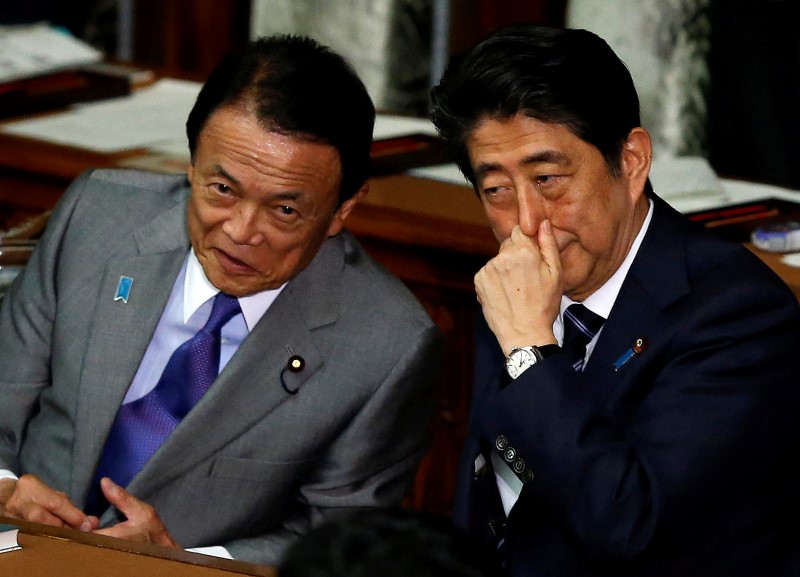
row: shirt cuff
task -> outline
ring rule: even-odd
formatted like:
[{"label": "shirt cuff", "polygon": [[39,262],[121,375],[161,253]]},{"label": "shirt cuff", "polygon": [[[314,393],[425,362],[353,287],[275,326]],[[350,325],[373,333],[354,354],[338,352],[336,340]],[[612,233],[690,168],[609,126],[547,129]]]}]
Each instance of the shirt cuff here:
[{"label": "shirt cuff", "polygon": [[222,558],[233,560],[233,558],[226,548],[222,546],[210,546],[208,547],[202,547],[186,549],[187,551]]},{"label": "shirt cuff", "polygon": [[4,469],[0,469],[0,479],[9,479],[18,480],[18,476],[11,471],[9,470]]}]

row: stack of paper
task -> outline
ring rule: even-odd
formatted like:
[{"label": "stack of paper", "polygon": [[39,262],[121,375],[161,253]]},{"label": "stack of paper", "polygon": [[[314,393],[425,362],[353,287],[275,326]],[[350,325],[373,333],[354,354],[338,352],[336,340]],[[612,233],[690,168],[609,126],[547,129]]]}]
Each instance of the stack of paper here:
[{"label": "stack of paper", "polygon": [[141,148],[182,155],[188,160],[188,144],[185,132],[185,122],[200,90],[199,83],[167,79],[162,79],[150,87],[136,91],[130,96],[75,106],[68,111],[43,117],[5,123],[0,128],[1,132],[104,153],[110,153]]},{"label": "stack of paper", "polygon": [[9,530],[0,532],[0,553],[3,553],[21,549],[21,547],[18,543],[17,539],[18,529]]},{"label": "stack of paper", "polygon": [[0,83],[15,81],[102,61],[102,53],[85,43],[44,23],[30,25],[0,26]]}]

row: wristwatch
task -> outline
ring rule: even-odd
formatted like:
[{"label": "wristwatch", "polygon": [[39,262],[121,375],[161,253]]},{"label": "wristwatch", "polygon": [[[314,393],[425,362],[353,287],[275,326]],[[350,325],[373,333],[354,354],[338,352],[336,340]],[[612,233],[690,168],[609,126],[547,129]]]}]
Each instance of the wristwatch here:
[{"label": "wristwatch", "polygon": [[506,370],[511,378],[515,379],[526,370],[544,358],[561,352],[561,346],[554,344],[547,344],[549,345],[514,347],[506,360]]}]

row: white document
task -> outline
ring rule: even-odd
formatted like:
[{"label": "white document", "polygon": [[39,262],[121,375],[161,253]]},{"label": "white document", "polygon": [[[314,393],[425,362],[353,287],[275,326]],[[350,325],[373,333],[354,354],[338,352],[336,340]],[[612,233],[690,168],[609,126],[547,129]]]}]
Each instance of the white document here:
[{"label": "white document", "polygon": [[458,167],[454,162],[448,164],[429,166],[411,169],[406,173],[411,176],[446,182],[453,184],[467,186],[471,186]]},{"label": "white document", "polygon": [[0,532],[0,554],[21,549],[17,539],[18,529],[14,529]]},{"label": "white document", "polygon": [[406,117],[397,115],[377,114],[373,134],[373,140],[379,140],[414,134],[424,134],[434,136],[438,134],[435,127],[431,121],[424,118]]},{"label": "white document", "polygon": [[654,158],[651,165],[650,178],[655,193],[682,212],[688,212],[705,209],[711,206],[719,206],[729,202],[726,192],[720,180],[713,169],[705,158],[697,156],[672,157],[668,156]]},{"label": "white document", "polygon": [[[188,158],[188,144],[185,134],[185,123],[201,88],[200,83],[169,79],[162,79],[149,87],[138,90],[129,96],[76,105],[64,112],[37,118],[0,123],[0,132],[104,153],[112,153],[141,148],[175,158]],[[428,119],[378,114],[372,138],[377,140],[412,134],[437,135],[435,128]]]},{"label": "white document", "polygon": [[112,153],[141,148],[163,151],[182,151],[188,158],[188,143],[185,133],[185,123],[201,87],[200,83],[168,79],[162,79],[149,87],[138,90],[129,96],[74,106],[65,112],[32,119],[0,123],[0,132],[105,153]]},{"label": "white document", "polygon": [[8,82],[97,62],[102,59],[102,53],[89,45],[63,32],[59,31],[44,23],[26,25],[0,26],[0,82]]}]

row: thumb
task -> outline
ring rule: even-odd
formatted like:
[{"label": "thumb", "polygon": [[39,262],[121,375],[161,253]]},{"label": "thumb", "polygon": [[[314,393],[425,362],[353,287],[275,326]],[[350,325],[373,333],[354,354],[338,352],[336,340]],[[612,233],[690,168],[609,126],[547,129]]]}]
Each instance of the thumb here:
[{"label": "thumb", "polygon": [[111,505],[115,507],[121,512],[126,515],[132,504],[135,500],[132,495],[123,488],[107,477],[101,478],[101,488],[105,497]]},{"label": "thumb", "polygon": [[552,225],[549,219],[544,219],[540,224],[538,232],[538,242],[540,251],[544,261],[552,272],[560,276],[561,270],[561,263],[559,247],[553,232]]}]

